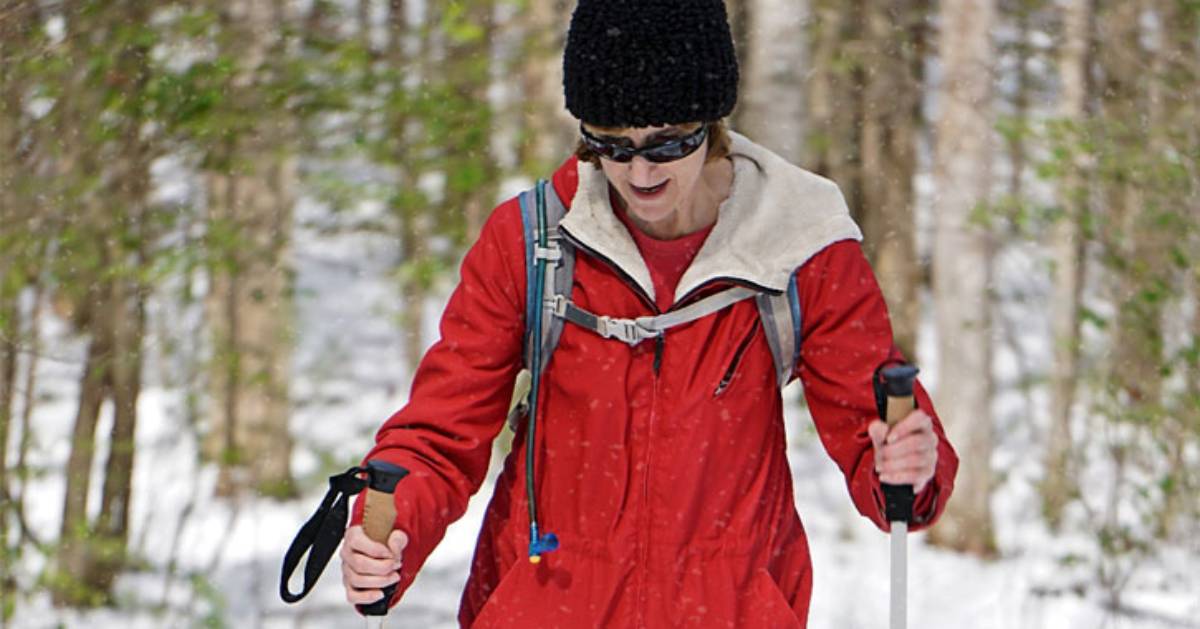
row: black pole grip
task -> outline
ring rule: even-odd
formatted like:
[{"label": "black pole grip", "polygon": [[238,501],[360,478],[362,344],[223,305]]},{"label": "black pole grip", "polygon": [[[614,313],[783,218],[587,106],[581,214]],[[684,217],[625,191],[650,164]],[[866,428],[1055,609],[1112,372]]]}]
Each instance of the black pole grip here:
[{"label": "black pole grip", "polygon": [[[368,478],[367,494],[363,522],[364,530],[371,539],[386,545],[394,523],[396,515],[393,497],[397,483],[408,474],[407,469],[385,461],[369,460],[366,467]],[[356,607],[361,614],[369,616],[382,616],[387,614],[390,600],[395,593],[398,583],[384,587],[382,597],[374,603],[357,605]]]},{"label": "black pole grip", "polygon": [[[903,419],[915,408],[914,385],[919,369],[909,364],[898,364],[894,366],[878,369],[875,383],[877,400],[882,402],[881,418],[891,427]],[[882,483],[885,502],[885,513],[888,521],[912,523],[914,494],[912,485],[894,485]]]}]

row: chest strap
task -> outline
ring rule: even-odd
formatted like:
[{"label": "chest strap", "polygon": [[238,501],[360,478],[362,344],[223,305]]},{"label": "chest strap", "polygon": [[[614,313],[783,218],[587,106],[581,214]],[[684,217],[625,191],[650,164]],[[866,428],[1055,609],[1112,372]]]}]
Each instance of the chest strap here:
[{"label": "chest strap", "polygon": [[734,287],[695,302],[683,308],[658,315],[633,318],[620,318],[597,315],[577,306],[562,294],[556,294],[546,300],[546,307],[555,316],[590,330],[605,338],[615,338],[633,347],[645,340],[661,336],[667,329],[691,322],[721,310],[733,304],[757,296],[757,291],[744,287]]}]

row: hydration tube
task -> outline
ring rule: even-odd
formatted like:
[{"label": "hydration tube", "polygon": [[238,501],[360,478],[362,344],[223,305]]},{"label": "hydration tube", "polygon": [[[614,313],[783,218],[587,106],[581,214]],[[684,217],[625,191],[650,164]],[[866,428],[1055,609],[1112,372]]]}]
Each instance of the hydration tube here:
[{"label": "hydration tube", "polygon": [[[540,534],[538,525],[535,486],[535,473],[536,423],[538,415],[538,403],[542,366],[542,328],[544,307],[540,303],[533,309],[534,323],[533,321],[531,342],[535,344],[531,351],[531,387],[529,409],[528,431],[526,441],[526,486],[530,524],[529,561],[536,564],[540,562],[542,554],[556,550],[560,544],[554,533]],[[540,180],[535,188],[538,228],[537,232],[538,247],[547,248],[545,197],[545,182]],[[536,261],[533,294],[539,296],[539,303],[544,293],[546,259],[538,257]]]}]

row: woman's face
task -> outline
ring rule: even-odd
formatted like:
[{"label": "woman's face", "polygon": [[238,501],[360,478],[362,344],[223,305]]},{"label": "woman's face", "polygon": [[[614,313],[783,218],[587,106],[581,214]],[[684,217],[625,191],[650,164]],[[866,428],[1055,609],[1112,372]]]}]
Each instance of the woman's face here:
[{"label": "woman's face", "polygon": [[[650,162],[640,155],[625,164],[601,157],[600,163],[610,185],[617,191],[627,211],[643,221],[652,224],[676,218],[679,212],[690,212],[692,199],[704,167],[707,153],[707,141],[691,154],[674,161],[663,163]],[[633,147],[637,148],[688,135],[700,127],[698,123],[652,127],[615,129],[584,126],[587,132],[604,141],[626,141]]]}]

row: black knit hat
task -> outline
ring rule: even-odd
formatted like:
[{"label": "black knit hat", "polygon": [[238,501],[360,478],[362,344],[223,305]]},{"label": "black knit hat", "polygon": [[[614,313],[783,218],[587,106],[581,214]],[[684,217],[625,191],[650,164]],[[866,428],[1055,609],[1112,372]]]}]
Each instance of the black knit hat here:
[{"label": "black knit hat", "polygon": [[737,98],[738,66],[723,0],[580,0],[571,19],[563,62],[564,87],[567,110],[585,123],[608,127],[643,127],[717,120],[731,113]]}]

